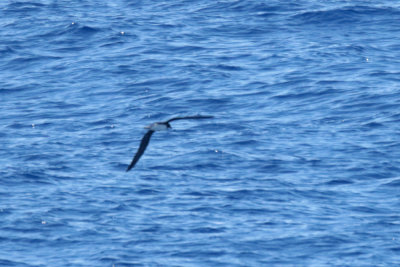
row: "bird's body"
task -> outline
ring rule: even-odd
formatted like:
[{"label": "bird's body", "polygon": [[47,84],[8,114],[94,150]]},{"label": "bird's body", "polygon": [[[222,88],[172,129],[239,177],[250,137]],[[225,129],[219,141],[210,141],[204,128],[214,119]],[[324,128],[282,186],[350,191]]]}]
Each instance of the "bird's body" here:
[{"label": "bird's body", "polygon": [[192,119],[202,119],[213,118],[213,116],[189,116],[185,117],[175,117],[168,120],[164,122],[156,122],[144,128],[149,129],[142,139],[139,147],[132,161],[128,167],[126,171],[128,171],[133,168],[143,154],[149,143],[150,139],[152,135],[155,131],[163,131],[173,127],[171,127],[170,122],[177,120]]},{"label": "bird's body", "polygon": [[147,129],[155,131],[162,131],[167,130],[169,130],[167,129],[172,127],[168,124],[170,123],[157,122],[155,123],[154,123],[150,125],[145,127],[145,129]]}]

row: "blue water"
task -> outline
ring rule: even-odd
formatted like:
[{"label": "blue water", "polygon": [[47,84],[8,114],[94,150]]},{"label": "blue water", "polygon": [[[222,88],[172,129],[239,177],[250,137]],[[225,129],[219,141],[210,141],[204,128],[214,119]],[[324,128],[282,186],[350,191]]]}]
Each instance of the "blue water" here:
[{"label": "blue water", "polygon": [[[400,4],[395,1],[214,1],[199,0],[193,1],[7,0],[0,4],[0,266],[345,266],[399,266],[400,261]],[[146,152],[133,170],[124,172],[138,147],[146,125],[173,117],[199,114],[216,116],[212,120],[178,121],[172,123],[173,130],[155,133]]]}]

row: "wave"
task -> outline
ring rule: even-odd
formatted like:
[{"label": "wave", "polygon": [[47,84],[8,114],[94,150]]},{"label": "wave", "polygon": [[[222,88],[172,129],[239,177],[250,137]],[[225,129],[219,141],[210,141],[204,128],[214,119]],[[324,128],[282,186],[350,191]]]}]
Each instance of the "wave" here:
[{"label": "wave", "polygon": [[386,20],[389,16],[392,21],[395,17],[400,18],[400,12],[398,9],[390,7],[382,7],[360,6],[349,6],[347,7],[343,7],[325,10],[308,11],[297,14],[292,17],[296,22],[300,22],[303,24],[337,24],[343,26],[343,24],[351,24],[357,22],[364,21],[366,22],[371,21],[371,17],[375,20]]}]

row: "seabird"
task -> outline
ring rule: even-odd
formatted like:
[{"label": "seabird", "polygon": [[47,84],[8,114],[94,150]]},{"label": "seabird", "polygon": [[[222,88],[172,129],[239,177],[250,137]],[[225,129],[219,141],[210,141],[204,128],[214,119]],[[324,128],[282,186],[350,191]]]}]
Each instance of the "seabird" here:
[{"label": "seabird", "polygon": [[136,154],[128,167],[126,171],[128,171],[133,168],[145,151],[145,150],[149,143],[150,139],[152,135],[155,131],[160,131],[167,130],[173,127],[171,127],[170,122],[177,120],[199,119],[204,119],[213,118],[213,116],[188,116],[184,117],[178,117],[172,118],[164,122],[156,122],[144,128],[149,129],[142,139],[139,147],[136,153]]}]

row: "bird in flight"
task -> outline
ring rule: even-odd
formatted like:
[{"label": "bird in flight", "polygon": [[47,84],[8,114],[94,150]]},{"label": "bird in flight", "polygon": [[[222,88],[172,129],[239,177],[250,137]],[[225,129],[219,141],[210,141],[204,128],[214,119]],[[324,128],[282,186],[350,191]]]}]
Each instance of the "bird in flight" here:
[{"label": "bird in flight", "polygon": [[173,127],[171,127],[170,122],[177,120],[201,119],[203,119],[214,118],[212,117],[214,116],[197,116],[175,117],[163,122],[156,122],[144,128],[149,129],[142,139],[139,147],[133,159],[128,167],[126,171],[128,172],[129,170],[133,168],[145,151],[149,143],[150,139],[152,135],[155,131],[160,131],[167,130]]}]

